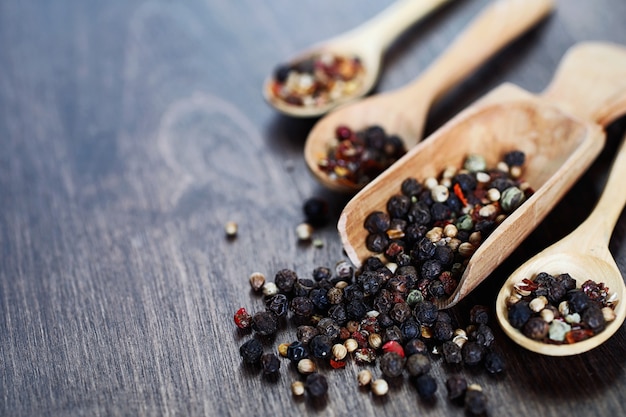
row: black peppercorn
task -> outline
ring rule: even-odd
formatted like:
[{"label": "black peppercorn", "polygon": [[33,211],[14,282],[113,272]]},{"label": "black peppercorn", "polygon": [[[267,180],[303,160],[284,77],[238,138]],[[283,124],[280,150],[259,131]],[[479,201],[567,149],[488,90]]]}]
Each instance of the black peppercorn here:
[{"label": "black peppercorn", "polygon": [[331,318],[325,317],[318,322],[317,327],[318,330],[321,335],[325,335],[329,338],[331,342],[337,340],[339,336],[341,329],[339,325]]},{"label": "black peppercorn", "polygon": [[345,308],[343,304],[337,304],[330,307],[328,311],[328,316],[334,320],[339,326],[344,326],[348,320],[347,314]]},{"label": "black peppercorn", "polygon": [[419,376],[425,374],[429,372],[431,368],[431,363],[429,357],[424,353],[414,353],[407,358],[406,365],[407,370],[410,376]]},{"label": "black peppercorn", "polygon": [[472,389],[467,389],[465,396],[465,408],[467,412],[471,415],[481,415],[486,412],[487,408],[487,399],[485,395],[482,390]]},{"label": "black peppercorn", "polygon": [[505,363],[503,357],[498,353],[494,351],[489,351],[485,354],[484,361],[484,365],[486,370],[491,374],[497,374],[503,372],[505,368]]},{"label": "black peppercorn", "polygon": [[462,376],[454,374],[450,376],[446,381],[446,386],[448,394],[448,398],[452,401],[458,401],[463,399],[465,395],[468,385],[466,380]]},{"label": "black peppercorn", "polygon": [[330,269],[330,268],[320,266],[315,268],[312,275],[314,280],[319,282],[320,281],[324,279],[329,279],[332,277],[332,273]]},{"label": "black peppercorn", "polygon": [[383,374],[388,377],[397,377],[401,375],[405,364],[405,358],[399,354],[395,352],[387,352],[380,358],[379,363],[380,368]]},{"label": "black peppercorn", "polygon": [[433,327],[433,335],[436,340],[443,342],[451,340],[454,335],[454,329],[450,322],[445,321],[441,320],[437,320]]},{"label": "black peppercorn", "polygon": [[239,349],[240,355],[245,363],[254,364],[259,362],[263,353],[263,347],[260,341],[256,339],[251,339],[241,345]]},{"label": "black peppercorn", "polygon": [[348,319],[353,320],[360,320],[366,314],[368,310],[366,305],[360,299],[356,299],[349,302],[346,307],[346,312]]},{"label": "black peppercorn", "polygon": [[314,309],[314,305],[311,299],[301,296],[303,297],[296,297],[292,299],[290,304],[290,308],[294,314],[294,315],[302,318],[306,318],[310,317],[313,313]]},{"label": "black peppercorn", "polygon": [[431,375],[427,374],[423,374],[415,378],[414,382],[419,396],[425,400],[429,400],[433,398],[435,393],[437,389],[437,384],[435,379]]},{"label": "black peppercorn", "polygon": [[288,307],[289,302],[286,295],[280,293],[271,297],[266,300],[266,306],[267,310],[272,312],[279,317],[283,317],[287,315]]},{"label": "black peppercorn", "polygon": [[443,357],[445,362],[449,364],[461,364],[463,360],[461,349],[461,347],[455,343],[451,341],[445,341],[442,346],[442,351]]},{"label": "black peppercorn", "polygon": [[585,323],[596,333],[604,329],[605,325],[605,319],[601,309],[598,304],[593,303],[585,310],[582,316],[582,321]]},{"label": "black peppercorn", "polygon": [[495,339],[495,337],[491,328],[485,324],[480,324],[471,331],[469,335],[470,339],[475,341],[485,348],[491,347]]},{"label": "black peppercorn", "polygon": [[292,362],[296,363],[302,359],[307,358],[309,354],[307,347],[303,343],[299,341],[295,341],[290,344],[287,348],[287,358]]},{"label": "black peppercorn", "polygon": [[307,325],[300,325],[296,330],[296,337],[302,344],[307,345],[313,337],[317,336],[319,333],[318,329],[315,327]]},{"label": "black peppercorn", "polygon": [[532,315],[532,310],[531,310],[527,301],[519,301],[511,306],[508,311],[508,321],[514,328],[521,329],[526,323]]},{"label": "black peppercorn", "polygon": [[278,329],[278,318],[274,313],[269,311],[259,312],[254,314],[252,318],[252,329],[256,331],[259,334],[265,336],[272,335],[276,333]]},{"label": "black peppercorn", "polygon": [[480,305],[476,305],[471,308],[470,313],[470,322],[473,324],[487,324],[489,320],[489,310],[486,306]]},{"label": "black peppercorn", "polygon": [[421,276],[426,279],[430,280],[434,279],[440,275],[443,269],[441,263],[434,259],[430,259],[425,261],[421,268]]},{"label": "black peppercorn", "polygon": [[517,150],[516,150],[509,152],[504,155],[504,161],[507,165],[512,166],[520,166],[524,165],[525,159],[525,153],[521,151]]},{"label": "black peppercorn", "polygon": [[322,288],[315,288],[309,293],[309,297],[313,304],[317,310],[322,312],[326,311],[329,307],[330,303],[327,296],[327,290]]},{"label": "black peppercorn", "polygon": [[382,280],[381,276],[374,271],[365,271],[359,276],[357,281],[363,291],[364,296],[376,295],[382,286]]},{"label": "black peppercorn", "polygon": [[467,341],[463,346],[461,350],[462,355],[464,364],[472,366],[479,364],[482,361],[484,353],[484,349],[478,342],[472,341]]},{"label": "black peppercorn", "polygon": [[326,378],[322,374],[318,373],[313,373],[308,375],[305,381],[305,387],[309,394],[315,397],[319,397],[325,395],[328,390],[328,384]]},{"label": "black peppercorn", "polygon": [[404,302],[399,302],[394,304],[392,308],[389,312],[389,316],[397,323],[402,323],[406,321],[411,316],[412,312],[410,307]]},{"label": "black peppercorn", "polygon": [[414,197],[419,195],[423,190],[423,186],[417,179],[413,178],[408,178],[402,181],[401,188],[401,193],[409,197]]},{"label": "black peppercorn", "polygon": [[411,200],[408,196],[404,195],[393,195],[387,202],[387,211],[392,218],[404,218],[407,214],[411,205]]},{"label": "black peppercorn", "polygon": [[523,334],[528,337],[535,340],[541,340],[547,336],[549,331],[549,325],[543,318],[539,317],[531,317],[525,324],[522,330]]},{"label": "black peppercorn", "polygon": [[402,323],[400,327],[402,334],[403,340],[411,340],[415,338],[420,336],[421,332],[420,325],[413,319],[409,318]]},{"label": "black peppercorn", "polygon": [[574,290],[569,293],[568,296],[569,305],[572,312],[582,313],[586,310],[590,303],[590,299],[588,295],[584,292],[580,290]]},{"label": "black peppercorn", "polygon": [[279,370],[281,365],[280,361],[277,356],[273,353],[267,353],[261,356],[261,364],[264,375],[269,376],[277,374]]},{"label": "black peppercorn", "polygon": [[303,209],[307,223],[309,223],[315,226],[319,226],[324,224],[328,221],[329,209],[328,203],[324,199],[313,197],[305,201]]},{"label": "black peppercorn", "polygon": [[369,251],[376,253],[381,253],[385,251],[389,244],[389,240],[388,236],[384,233],[370,233],[366,238],[366,246]]},{"label": "black peppercorn", "polygon": [[389,228],[390,224],[390,218],[388,214],[380,211],[377,211],[372,213],[367,216],[364,225],[365,229],[372,233],[384,233]]},{"label": "black peppercorn", "polygon": [[292,290],[294,285],[298,278],[296,272],[289,269],[282,269],[276,273],[274,281],[279,290],[285,293],[290,293]]},{"label": "black peppercorn", "polygon": [[319,359],[329,358],[331,353],[332,347],[332,341],[329,337],[325,335],[319,334],[311,339],[309,343],[309,350],[312,356]]},{"label": "black peppercorn", "polygon": [[384,267],[385,267],[384,263],[377,257],[372,256],[367,258],[364,262],[361,268],[365,271],[376,271]]},{"label": "black peppercorn", "polygon": [[428,326],[432,325],[436,321],[438,310],[435,304],[429,301],[426,300],[419,302],[415,305],[413,312],[416,319],[420,324]]},{"label": "black peppercorn", "polygon": [[415,354],[420,353],[424,353],[428,352],[428,348],[424,341],[418,338],[415,338],[410,340],[406,343],[404,347],[405,355],[408,357]]}]

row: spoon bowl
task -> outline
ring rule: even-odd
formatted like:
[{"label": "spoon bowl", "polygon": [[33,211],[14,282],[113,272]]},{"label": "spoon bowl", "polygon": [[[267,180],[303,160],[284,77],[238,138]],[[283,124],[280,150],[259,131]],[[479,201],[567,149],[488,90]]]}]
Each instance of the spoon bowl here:
[{"label": "spoon bowl", "polygon": [[352,262],[358,267],[370,256],[383,256],[369,251],[365,244],[368,233],[363,223],[369,212],[385,210],[387,199],[400,192],[400,185],[404,179],[411,177],[419,180],[438,175],[448,166],[460,166],[467,155],[476,153],[484,156],[488,166],[494,166],[507,151],[520,150],[526,153],[524,178],[534,190],[534,194],[504,220],[478,247],[469,260],[454,292],[446,299],[436,300],[439,308],[450,308],[481,283],[497,266],[501,264],[544,218],[593,161],[604,145],[605,137],[602,127],[626,111],[626,48],[606,43],[584,43],[571,48],[562,61],[551,84],[541,96],[534,95],[510,84],[503,85],[459,114],[415,147],[352,198],[343,210],[338,223],[338,228],[344,249]]},{"label": "spoon bowl", "polygon": [[[508,336],[522,347],[541,354],[553,356],[564,356],[578,354],[597,347],[608,339],[620,328],[626,317],[626,287],[620,270],[608,249],[609,240],[613,229],[626,202],[626,194],[623,189],[622,181],[626,172],[626,140],[616,157],[604,190],[595,208],[588,218],[569,235],[534,256],[519,267],[506,281],[498,294],[496,302],[496,313],[500,325]],[[610,293],[614,293],[617,301],[614,311],[616,318],[609,322],[602,331],[585,340],[570,344],[548,344],[528,338],[510,324],[508,317],[507,299],[512,294],[514,285],[526,278],[530,279],[540,272],[546,272],[552,275],[567,273],[577,281],[577,288],[589,278],[608,287]]]},{"label": "spoon bowl", "polygon": [[425,17],[450,0],[398,0],[376,16],[348,32],[319,43],[297,54],[288,60],[288,64],[295,64],[317,55],[327,53],[332,55],[358,58],[364,70],[364,74],[357,88],[349,94],[333,98],[323,104],[308,106],[291,104],[276,96],[272,88],[273,74],[264,81],[263,94],[267,102],[277,110],[287,115],[295,117],[309,118],[322,116],[334,108],[365,95],[373,88],[378,79],[384,52],[397,37],[416,22]]},{"label": "spoon bowl", "polygon": [[343,105],[319,120],[308,135],[305,146],[304,154],[307,165],[316,179],[326,187],[339,192],[356,193],[363,185],[338,181],[331,177],[319,167],[319,161],[327,156],[329,149],[336,146],[335,129],[340,125],[347,125],[355,132],[370,126],[377,125],[383,128],[387,133],[397,135],[402,139],[408,150],[420,141],[429,108],[436,100],[506,45],[526,31],[547,15],[553,9],[553,0],[499,0],[488,6],[454,41],[439,58],[414,80],[404,87]]}]

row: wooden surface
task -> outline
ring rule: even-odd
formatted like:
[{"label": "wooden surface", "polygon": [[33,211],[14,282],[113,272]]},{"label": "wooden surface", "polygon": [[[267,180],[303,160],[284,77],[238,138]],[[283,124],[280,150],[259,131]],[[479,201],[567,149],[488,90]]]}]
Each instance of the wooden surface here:
[{"label": "wooden surface", "polygon": [[[194,415],[272,416],[311,415],[465,415],[462,409],[447,402],[443,382],[449,371],[437,361],[432,372],[440,384],[434,405],[422,402],[409,382],[394,384],[386,399],[375,399],[355,385],[356,365],[337,371],[325,370],[331,386],[325,401],[294,400],[288,388],[296,372],[284,362],[278,382],[266,382],[256,370],[241,365],[237,347],[251,336],[236,331],[231,316],[242,305],[253,311],[262,308],[262,299],[251,293],[247,276],[259,270],[271,279],[280,268],[292,268],[305,278],[316,265],[332,266],[344,257],[334,224],[347,198],[324,190],[311,178],[302,158],[303,141],[314,122],[277,115],[261,98],[263,77],[283,58],[308,45],[357,25],[391,2],[356,1],[156,1],[120,0],[93,2],[74,0],[37,1],[1,0],[0,13],[0,416]],[[626,333],[623,327],[606,344],[591,352],[570,358],[547,358],[522,350],[497,330],[497,342],[509,365],[504,375],[494,378],[480,371],[463,370],[470,381],[480,383],[489,397],[490,416],[619,416],[626,410]],[[622,0],[557,0],[557,11],[537,29],[507,49],[433,108],[427,128],[429,133],[473,101],[506,80],[535,93],[544,89],[564,51],[579,40],[605,40],[626,44],[626,3]],[[613,154],[626,128],[626,118],[608,128],[609,140],[604,152],[533,235],[456,310],[461,317],[474,302],[492,304],[500,282],[515,266],[572,229],[587,216],[600,192]],[[378,91],[399,87],[415,77],[488,0],[458,0],[415,27],[396,43],[387,57]],[[303,220],[302,203],[313,195],[328,199],[333,220],[315,233],[324,243],[322,249],[298,243],[293,229]],[[622,215],[610,245],[622,272],[626,272],[626,217]],[[229,219],[239,223],[239,237],[226,240],[223,227]],[[294,338],[291,328],[267,345],[267,349]]]}]

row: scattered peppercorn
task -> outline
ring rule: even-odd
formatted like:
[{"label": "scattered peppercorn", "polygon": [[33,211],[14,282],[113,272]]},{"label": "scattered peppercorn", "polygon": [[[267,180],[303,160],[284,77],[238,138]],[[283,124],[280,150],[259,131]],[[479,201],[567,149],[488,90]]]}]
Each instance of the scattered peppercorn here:
[{"label": "scattered peppercorn", "polygon": [[437,383],[435,379],[429,374],[422,374],[414,379],[414,383],[417,390],[418,394],[421,398],[425,400],[429,400],[433,398],[435,393],[437,389]]},{"label": "scattered peppercorn", "polygon": [[281,364],[277,356],[273,353],[267,353],[262,355],[260,360],[262,366],[263,374],[269,376],[276,375],[279,371]]},{"label": "scattered peppercorn", "polygon": [[252,329],[256,331],[259,335],[265,336],[272,335],[276,333],[278,329],[278,318],[273,312],[267,311],[265,312],[261,312],[255,313],[252,317]]},{"label": "scattered peppercorn", "polygon": [[234,321],[237,327],[241,329],[249,329],[252,323],[252,316],[248,313],[246,309],[242,307],[242,308],[238,309],[234,316]]},{"label": "scattered peppercorn", "polygon": [[379,361],[379,365],[382,372],[385,376],[392,378],[397,377],[401,375],[406,361],[402,356],[395,352],[388,352],[383,354]]},{"label": "scattered peppercorn", "polygon": [[465,408],[467,412],[471,415],[481,415],[487,411],[487,399],[481,388],[480,390],[471,386],[466,390],[465,397]]},{"label": "scattered peppercorn", "polygon": [[326,394],[328,390],[328,384],[325,376],[319,373],[312,373],[306,377],[305,383],[305,387],[309,394],[315,397],[320,397]]},{"label": "scattered peppercorn", "polygon": [[251,339],[241,345],[239,349],[240,355],[245,363],[251,364],[255,364],[259,362],[263,353],[263,347],[260,341],[256,339]]},{"label": "scattered peppercorn", "polygon": [[313,197],[306,200],[303,206],[303,210],[306,220],[306,222],[314,226],[321,226],[325,224],[329,219],[329,207],[328,203],[324,199],[317,197]]},{"label": "scattered peppercorn", "polygon": [[464,399],[468,384],[464,378],[458,374],[454,374],[449,377],[446,381],[446,386],[448,394],[448,398],[452,401],[458,401]]}]

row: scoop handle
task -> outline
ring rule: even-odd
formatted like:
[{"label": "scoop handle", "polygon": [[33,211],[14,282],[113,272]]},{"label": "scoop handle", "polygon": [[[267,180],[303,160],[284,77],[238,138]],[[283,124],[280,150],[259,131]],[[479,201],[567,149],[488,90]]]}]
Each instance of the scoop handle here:
[{"label": "scoop handle", "polygon": [[578,117],[606,126],[620,116],[626,114],[626,46],[605,42],[584,42],[570,48],[561,61],[551,82],[541,95],[550,101],[555,102],[564,110]]}]

